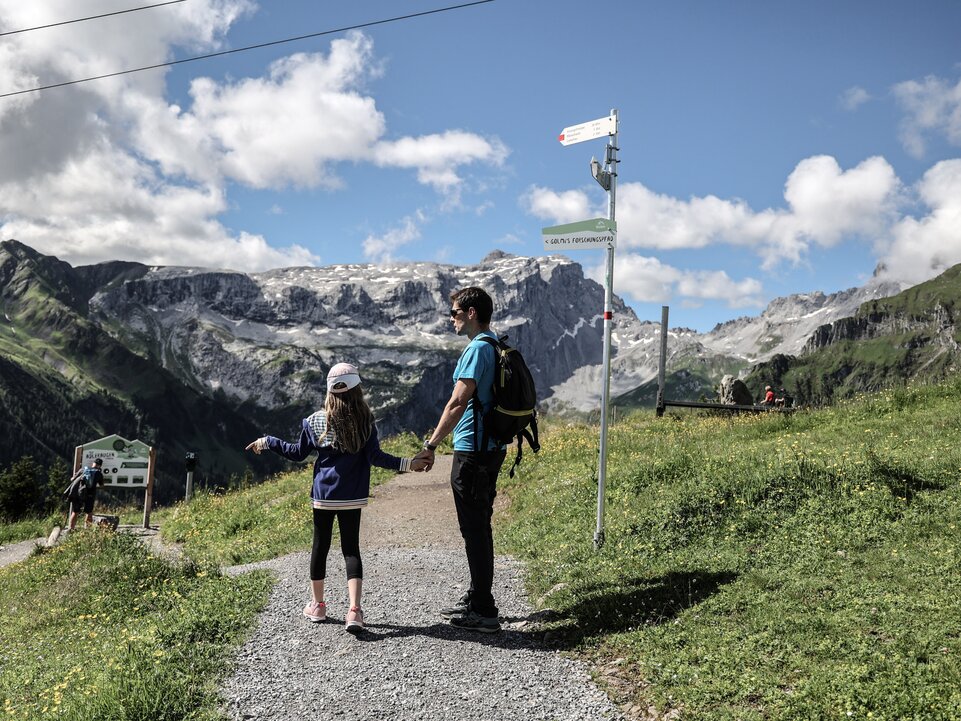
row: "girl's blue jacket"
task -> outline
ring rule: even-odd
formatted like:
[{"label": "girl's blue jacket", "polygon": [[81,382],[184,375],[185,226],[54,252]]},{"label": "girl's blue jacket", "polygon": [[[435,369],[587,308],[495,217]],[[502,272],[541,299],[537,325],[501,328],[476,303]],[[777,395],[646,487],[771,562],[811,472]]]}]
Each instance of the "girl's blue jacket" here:
[{"label": "girl's blue jacket", "polygon": [[338,450],[332,427],[328,429],[324,412],[320,410],[303,420],[300,438],[296,443],[290,443],[273,436],[265,436],[268,449],[292,461],[303,461],[311,452],[316,451],[318,455],[314,465],[314,477],[311,497],[314,508],[333,510],[362,508],[367,505],[370,487],[370,467],[374,466],[401,471],[410,471],[410,459],[397,457],[387,453],[380,448],[376,426],[372,426],[370,435],[364,447],[357,453],[349,454]]}]

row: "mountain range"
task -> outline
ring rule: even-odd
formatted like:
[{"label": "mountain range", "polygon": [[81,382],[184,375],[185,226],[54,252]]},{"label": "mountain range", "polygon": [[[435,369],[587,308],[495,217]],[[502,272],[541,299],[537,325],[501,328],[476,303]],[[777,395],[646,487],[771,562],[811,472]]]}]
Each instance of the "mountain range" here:
[{"label": "mountain range", "polygon": [[[0,467],[25,454],[69,457],[74,445],[114,432],[162,447],[160,468],[171,487],[180,484],[183,451],[198,451],[204,472],[216,480],[252,470],[256,475],[274,469],[271,459],[243,454],[243,446],[262,433],[291,436],[302,418],[323,404],[326,371],[339,360],[359,364],[382,435],[407,430],[424,434],[436,421],[450,393],[452,370],[465,341],[452,333],[448,313],[450,291],[472,284],[488,289],[495,301],[493,329],[525,354],[547,413],[596,412],[601,388],[604,289],[565,256],[526,258],[495,251],[478,264],[465,267],[424,262],[291,268],[255,273],[188,267],[158,267],[118,261],[75,267],[12,240],[0,242],[0,431],[14,442],[0,451]],[[795,383],[795,394],[822,403],[851,388],[910,374],[915,353],[896,370],[835,385],[810,379],[824,352],[839,358],[843,343],[877,342],[905,326],[898,313],[911,313],[915,344],[943,343],[941,356],[923,359],[931,370],[951,368],[954,304],[961,292],[947,282],[901,307],[890,300],[905,297],[900,286],[873,279],[862,287],[828,295],[818,292],[775,299],[760,316],[735,319],[704,333],[674,327],[668,332],[668,393],[681,400],[712,394],[722,374],[742,374],[757,393],[765,382]],[[615,296],[611,392],[618,406],[652,405],[659,353],[659,324],[638,319],[632,309]],[[941,308],[928,319],[918,307]],[[940,325],[936,334],[922,332],[929,322]]]}]

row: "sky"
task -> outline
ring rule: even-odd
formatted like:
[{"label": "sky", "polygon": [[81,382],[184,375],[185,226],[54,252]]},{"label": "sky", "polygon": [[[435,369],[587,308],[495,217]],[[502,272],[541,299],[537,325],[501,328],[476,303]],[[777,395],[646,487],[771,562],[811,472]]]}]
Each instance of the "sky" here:
[{"label": "sky", "polygon": [[[590,177],[590,159],[604,157],[606,138],[563,147],[557,140],[562,128],[619,112],[614,290],[645,320],[659,320],[661,305],[670,305],[671,325],[703,331],[734,317],[759,314],[776,296],[860,287],[874,275],[914,284],[961,262],[961,7],[957,0],[809,2],[582,0],[500,0],[348,31],[339,29],[455,5],[452,0],[363,0],[358,2],[194,0],[27,32],[14,31],[152,4],[158,0],[0,0],[0,94],[331,30],[331,34],[84,83],[0,97],[0,239],[13,238],[76,265],[117,259],[253,271],[285,266],[411,261],[474,264],[496,249],[524,256],[546,256],[540,230],[546,226],[608,216],[608,194]],[[604,251],[574,249],[566,254],[603,283]]]}]

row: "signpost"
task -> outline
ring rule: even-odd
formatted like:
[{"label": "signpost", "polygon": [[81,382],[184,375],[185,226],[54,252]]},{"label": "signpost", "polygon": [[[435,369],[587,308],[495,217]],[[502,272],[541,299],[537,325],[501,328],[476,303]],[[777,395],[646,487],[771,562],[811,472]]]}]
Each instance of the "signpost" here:
[{"label": "signpost", "polygon": [[544,228],[542,230],[542,237],[545,250],[581,249],[600,248],[604,249],[615,246],[616,240],[616,223],[606,218],[600,218],[591,220]]},{"label": "signpost", "polygon": [[609,193],[609,218],[591,220],[542,229],[545,250],[575,249],[605,247],[607,252],[605,287],[603,357],[603,375],[601,399],[601,418],[598,483],[597,519],[594,540],[595,548],[600,548],[604,542],[604,520],[609,397],[610,389],[610,350],[613,308],[612,303],[613,293],[614,251],[616,243],[615,202],[617,169],[617,154],[618,114],[616,109],[612,109],[609,116],[565,128],[559,136],[559,140],[564,146],[608,136],[604,167],[592,157],[591,166],[593,178]]},{"label": "signpost", "polygon": [[616,109],[609,116],[565,128],[558,137],[559,141],[565,146],[603,137],[616,136],[617,132],[617,120]]},{"label": "signpost", "polygon": [[105,485],[122,488],[145,488],[144,527],[148,529],[153,486],[156,453],[153,448],[138,440],[130,441],[118,435],[111,435],[77,447],[75,451],[74,472],[100,458],[103,464],[101,468]]}]

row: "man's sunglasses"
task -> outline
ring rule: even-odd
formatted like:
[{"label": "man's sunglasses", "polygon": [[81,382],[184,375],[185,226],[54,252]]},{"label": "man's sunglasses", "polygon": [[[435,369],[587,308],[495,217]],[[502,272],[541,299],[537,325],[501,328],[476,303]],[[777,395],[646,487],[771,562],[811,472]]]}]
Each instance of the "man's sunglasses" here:
[{"label": "man's sunglasses", "polygon": [[462,311],[463,313],[465,309],[459,308],[452,308],[449,314],[452,319],[457,317]]}]

